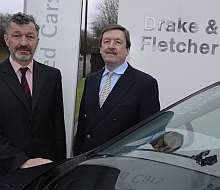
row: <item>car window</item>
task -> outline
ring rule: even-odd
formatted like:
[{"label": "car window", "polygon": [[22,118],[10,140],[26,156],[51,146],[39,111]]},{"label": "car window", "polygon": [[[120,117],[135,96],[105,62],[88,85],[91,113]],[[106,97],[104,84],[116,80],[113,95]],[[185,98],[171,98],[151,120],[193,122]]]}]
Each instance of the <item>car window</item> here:
[{"label": "car window", "polygon": [[193,127],[193,129],[195,132],[199,132],[204,134],[209,135],[213,137],[219,138],[220,136],[220,110],[219,108],[215,110],[206,114],[202,115],[201,117],[197,118],[191,122]]},{"label": "car window", "polygon": [[[140,158],[152,159],[193,169],[220,176],[220,165],[218,161],[220,154],[220,87],[216,86],[200,93],[166,110],[158,117],[150,122],[147,122],[135,131],[120,140],[101,153],[124,156],[130,156]],[[219,169],[212,169],[217,168]]]}]

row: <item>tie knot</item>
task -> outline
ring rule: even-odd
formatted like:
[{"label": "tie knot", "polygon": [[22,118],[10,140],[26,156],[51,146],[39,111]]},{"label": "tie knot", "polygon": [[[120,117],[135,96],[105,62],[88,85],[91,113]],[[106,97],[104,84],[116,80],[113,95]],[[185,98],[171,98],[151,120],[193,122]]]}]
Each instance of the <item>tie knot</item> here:
[{"label": "tie knot", "polygon": [[108,72],[107,75],[108,78],[111,78],[114,72]]},{"label": "tie knot", "polygon": [[20,68],[21,74],[24,75],[25,75],[28,69],[28,67],[23,67],[25,68]]}]

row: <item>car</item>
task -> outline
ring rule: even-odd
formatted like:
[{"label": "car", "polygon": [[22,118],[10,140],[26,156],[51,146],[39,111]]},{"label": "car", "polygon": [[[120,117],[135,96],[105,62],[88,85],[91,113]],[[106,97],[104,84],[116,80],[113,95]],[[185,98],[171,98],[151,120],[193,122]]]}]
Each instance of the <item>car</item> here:
[{"label": "car", "polygon": [[70,159],[49,169],[36,178],[23,189],[28,190],[111,190],[186,190],[220,190],[220,91],[220,82],[217,82],[185,98],[150,117],[144,120],[103,145],[93,150],[86,153]]}]

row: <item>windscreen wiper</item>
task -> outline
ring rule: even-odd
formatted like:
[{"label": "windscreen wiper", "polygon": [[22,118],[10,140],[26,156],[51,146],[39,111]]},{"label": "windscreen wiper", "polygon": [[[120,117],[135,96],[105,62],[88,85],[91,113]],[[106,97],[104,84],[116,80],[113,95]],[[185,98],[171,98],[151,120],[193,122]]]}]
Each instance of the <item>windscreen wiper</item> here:
[{"label": "windscreen wiper", "polygon": [[[217,163],[217,155],[209,156],[208,156],[210,152],[210,150],[205,150],[207,151],[204,151],[196,155],[191,156],[192,159],[196,160],[196,164],[197,163],[202,166],[204,166],[209,165],[209,166],[214,164]],[[209,157],[204,157],[207,156]]]},{"label": "windscreen wiper", "polygon": [[[216,162],[217,164],[217,155],[208,156],[210,152],[210,150],[207,150],[200,153],[196,155],[190,156],[177,153],[171,152],[167,152],[159,151],[152,149],[137,149],[140,151],[149,151],[162,153],[166,154],[170,154],[173,155],[187,158],[195,160],[197,164],[198,163],[201,166],[208,166],[206,165],[210,166],[215,164]],[[204,157],[207,156],[209,157]]]}]

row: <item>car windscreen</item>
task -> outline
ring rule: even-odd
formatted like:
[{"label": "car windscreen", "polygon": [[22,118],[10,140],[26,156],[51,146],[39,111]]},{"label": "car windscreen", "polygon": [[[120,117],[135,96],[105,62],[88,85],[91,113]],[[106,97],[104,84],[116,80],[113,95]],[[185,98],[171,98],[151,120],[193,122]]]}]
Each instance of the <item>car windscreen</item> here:
[{"label": "car windscreen", "polygon": [[[193,96],[168,109],[164,110],[158,117],[149,122],[144,123],[141,127],[121,139],[101,152],[99,154],[107,154],[116,156],[120,155],[139,158],[145,158],[180,166],[219,176],[220,176],[220,165],[219,161],[220,151],[220,88],[218,85],[212,87]],[[182,162],[181,158],[187,158],[187,161]]]}]

